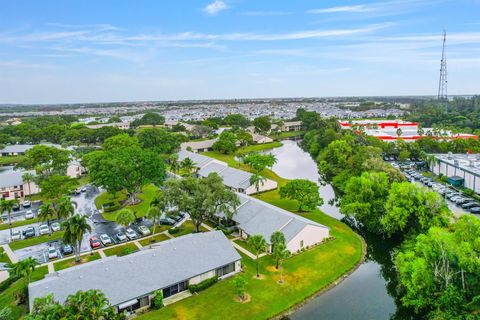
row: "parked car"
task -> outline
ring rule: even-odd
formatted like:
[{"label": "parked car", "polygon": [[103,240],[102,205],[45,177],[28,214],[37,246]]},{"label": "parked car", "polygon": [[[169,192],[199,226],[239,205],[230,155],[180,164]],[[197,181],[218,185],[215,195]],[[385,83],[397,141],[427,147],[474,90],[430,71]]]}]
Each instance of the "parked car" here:
[{"label": "parked car", "polygon": [[151,234],[150,230],[149,229],[149,228],[144,225],[140,225],[138,228],[138,232],[143,236],[147,236]]},{"label": "parked car", "polygon": [[27,200],[28,201],[24,201],[23,203],[23,207],[25,208],[27,208],[31,207],[31,202]]},{"label": "parked car", "polygon": [[62,251],[63,255],[69,255],[73,253],[73,247],[69,244],[64,244],[62,247]]},{"label": "parked car", "polygon": [[51,224],[52,233],[53,232],[59,231],[61,230],[61,226],[59,222],[55,222]]},{"label": "parked car", "polygon": [[87,187],[85,186],[80,189],[81,192],[86,192],[87,191]]},{"label": "parked car", "polygon": [[16,203],[12,206],[12,210],[14,211],[18,211],[20,208],[19,204],[17,203]]},{"label": "parked car", "polygon": [[29,227],[27,228],[23,231],[23,235],[25,239],[33,237],[36,235],[35,232],[35,228],[33,227]]},{"label": "parked car", "polygon": [[121,232],[118,232],[115,236],[118,241],[121,242],[127,241],[127,235],[126,237],[125,233]]},{"label": "parked car", "polygon": [[137,239],[138,237],[134,230],[130,228],[129,227],[126,231],[126,235],[129,240]]},{"label": "parked car", "polygon": [[11,235],[12,241],[20,240],[21,238],[21,232],[17,230],[18,231],[12,231],[12,237]]},{"label": "parked car", "polygon": [[104,246],[108,246],[113,244],[112,239],[106,234],[101,234],[100,237],[100,239],[102,243]]},{"label": "parked car", "polygon": [[74,195],[79,195],[81,193],[81,189],[79,188],[78,188],[72,191],[73,196]]},{"label": "parked car", "polygon": [[48,256],[49,260],[55,259],[58,258],[58,254],[56,248],[54,246],[50,246],[48,249]]},{"label": "parked car", "polygon": [[159,224],[164,225],[174,225],[175,223],[175,221],[169,218],[163,218],[159,219]]},{"label": "parked car", "polygon": [[474,214],[480,214],[480,207],[473,207],[469,209],[470,212]]},{"label": "parked car", "polygon": [[102,246],[101,242],[97,236],[91,236],[89,240],[91,248],[94,249],[98,248]]},{"label": "parked car", "polygon": [[472,199],[466,198],[460,198],[458,199],[454,202],[458,205],[461,205],[462,204],[470,201]]},{"label": "parked car", "polygon": [[40,224],[39,230],[39,234],[41,235],[45,235],[50,233],[50,229],[48,225],[46,224],[42,224],[41,226]]},{"label": "parked car", "polygon": [[466,202],[461,205],[462,208],[467,209],[475,207],[480,206],[480,204],[476,202]]},{"label": "parked car", "polygon": [[25,219],[32,219],[34,218],[34,214],[32,210],[27,210],[25,214]]}]

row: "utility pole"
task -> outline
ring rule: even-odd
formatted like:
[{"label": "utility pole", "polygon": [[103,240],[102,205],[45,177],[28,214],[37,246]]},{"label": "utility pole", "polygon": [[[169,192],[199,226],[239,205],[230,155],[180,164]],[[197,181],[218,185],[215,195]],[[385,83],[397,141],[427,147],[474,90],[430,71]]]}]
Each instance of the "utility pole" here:
[{"label": "utility pole", "polygon": [[448,101],[447,82],[448,84],[447,77],[447,65],[445,49],[446,43],[446,31],[444,30],[442,39],[443,41],[441,62],[440,73],[438,91],[438,95],[437,97],[438,101],[444,101],[445,105],[445,111],[449,110],[448,109]]}]

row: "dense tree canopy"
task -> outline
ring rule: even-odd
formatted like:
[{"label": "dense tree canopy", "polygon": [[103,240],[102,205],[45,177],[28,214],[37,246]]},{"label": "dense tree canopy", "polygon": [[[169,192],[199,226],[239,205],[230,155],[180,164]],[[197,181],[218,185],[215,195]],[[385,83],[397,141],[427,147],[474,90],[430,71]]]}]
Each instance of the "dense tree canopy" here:
[{"label": "dense tree canopy", "polygon": [[159,153],[166,154],[170,154],[176,151],[179,147],[181,142],[185,141],[185,137],[184,135],[172,133],[162,129],[154,128],[149,129],[145,129],[141,130],[138,134],[138,140],[142,148],[149,149]]},{"label": "dense tree canopy", "polygon": [[17,165],[20,167],[29,170],[35,169],[36,172],[39,179],[44,179],[54,174],[65,175],[71,155],[70,151],[47,145],[37,145],[26,151],[24,160]]},{"label": "dense tree canopy", "polygon": [[224,131],[219,136],[217,141],[212,146],[213,150],[226,154],[230,154],[235,152],[237,149],[237,138],[235,134],[233,132],[229,131]]},{"label": "dense tree canopy", "polygon": [[135,120],[130,123],[130,126],[135,128],[136,127],[143,125],[160,125],[164,124],[165,120],[163,116],[158,113],[152,112],[143,115],[142,118],[138,119]]},{"label": "dense tree canopy", "polygon": [[232,126],[247,127],[250,123],[250,121],[244,116],[240,114],[229,114],[223,119],[223,123],[226,125]]},{"label": "dense tree canopy", "polygon": [[295,200],[299,203],[299,211],[305,210],[310,211],[323,204],[323,200],[319,194],[319,188],[317,184],[311,181],[303,179],[296,179],[289,181],[286,185],[281,187],[279,191],[281,198],[287,198]]},{"label": "dense tree canopy", "polygon": [[255,128],[255,131],[261,133],[265,133],[269,131],[270,131],[271,127],[272,126],[270,117],[266,116],[262,116],[254,119],[252,123]]}]

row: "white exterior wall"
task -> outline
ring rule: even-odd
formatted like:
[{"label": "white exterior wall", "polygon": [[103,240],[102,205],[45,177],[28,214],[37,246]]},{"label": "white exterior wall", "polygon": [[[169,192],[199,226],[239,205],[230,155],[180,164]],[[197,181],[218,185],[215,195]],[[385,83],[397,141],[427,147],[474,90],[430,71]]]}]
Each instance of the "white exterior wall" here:
[{"label": "white exterior wall", "polygon": [[454,165],[442,162],[434,164],[431,168],[432,172],[437,175],[441,174],[447,177],[458,176],[464,178],[464,187],[468,188],[476,192],[476,193],[480,193],[480,177],[476,176],[473,174],[461,168],[458,168]]},{"label": "white exterior wall", "polygon": [[[266,179],[263,184],[264,185],[260,184],[259,192],[262,192],[276,189],[278,185],[277,182],[269,179]],[[257,193],[256,187],[253,185],[252,185],[246,189],[245,192],[248,196],[249,195]]]},{"label": "white exterior wall", "polygon": [[199,283],[207,279],[214,277],[216,274],[216,270],[212,270],[208,272],[207,272],[190,279],[189,281],[189,285],[194,285]]},{"label": "white exterior wall", "polygon": [[[25,196],[30,195],[38,194],[40,192],[40,188],[33,182],[29,182],[31,183],[26,183],[23,185],[23,189],[24,193]],[[30,184],[30,188],[29,190],[29,186]],[[30,194],[29,192],[30,189]]]},{"label": "white exterior wall", "polygon": [[69,164],[67,168],[67,176],[71,178],[76,178],[80,177],[84,172],[85,174],[85,167],[84,169],[81,165],[75,164]]},{"label": "white exterior wall", "polygon": [[328,228],[311,225],[307,225],[304,229],[299,232],[294,238],[287,243],[287,248],[290,252],[294,253],[301,249],[302,249],[301,243],[303,240],[303,247],[311,246],[319,243],[330,236]]}]

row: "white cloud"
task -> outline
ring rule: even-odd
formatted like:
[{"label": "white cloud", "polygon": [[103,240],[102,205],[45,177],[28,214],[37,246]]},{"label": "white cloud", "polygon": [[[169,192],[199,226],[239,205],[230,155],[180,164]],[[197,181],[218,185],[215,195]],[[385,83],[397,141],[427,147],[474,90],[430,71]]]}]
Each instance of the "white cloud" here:
[{"label": "white cloud", "polygon": [[349,12],[358,13],[375,11],[378,9],[376,8],[371,6],[363,5],[353,5],[351,6],[340,6],[332,7],[321,9],[315,9],[309,10],[306,12],[313,14],[334,13],[344,13]]},{"label": "white cloud", "polygon": [[215,15],[224,10],[228,8],[227,4],[223,1],[219,0],[215,0],[215,1],[207,5],[204,9],[205,12],[210,15]]}]

